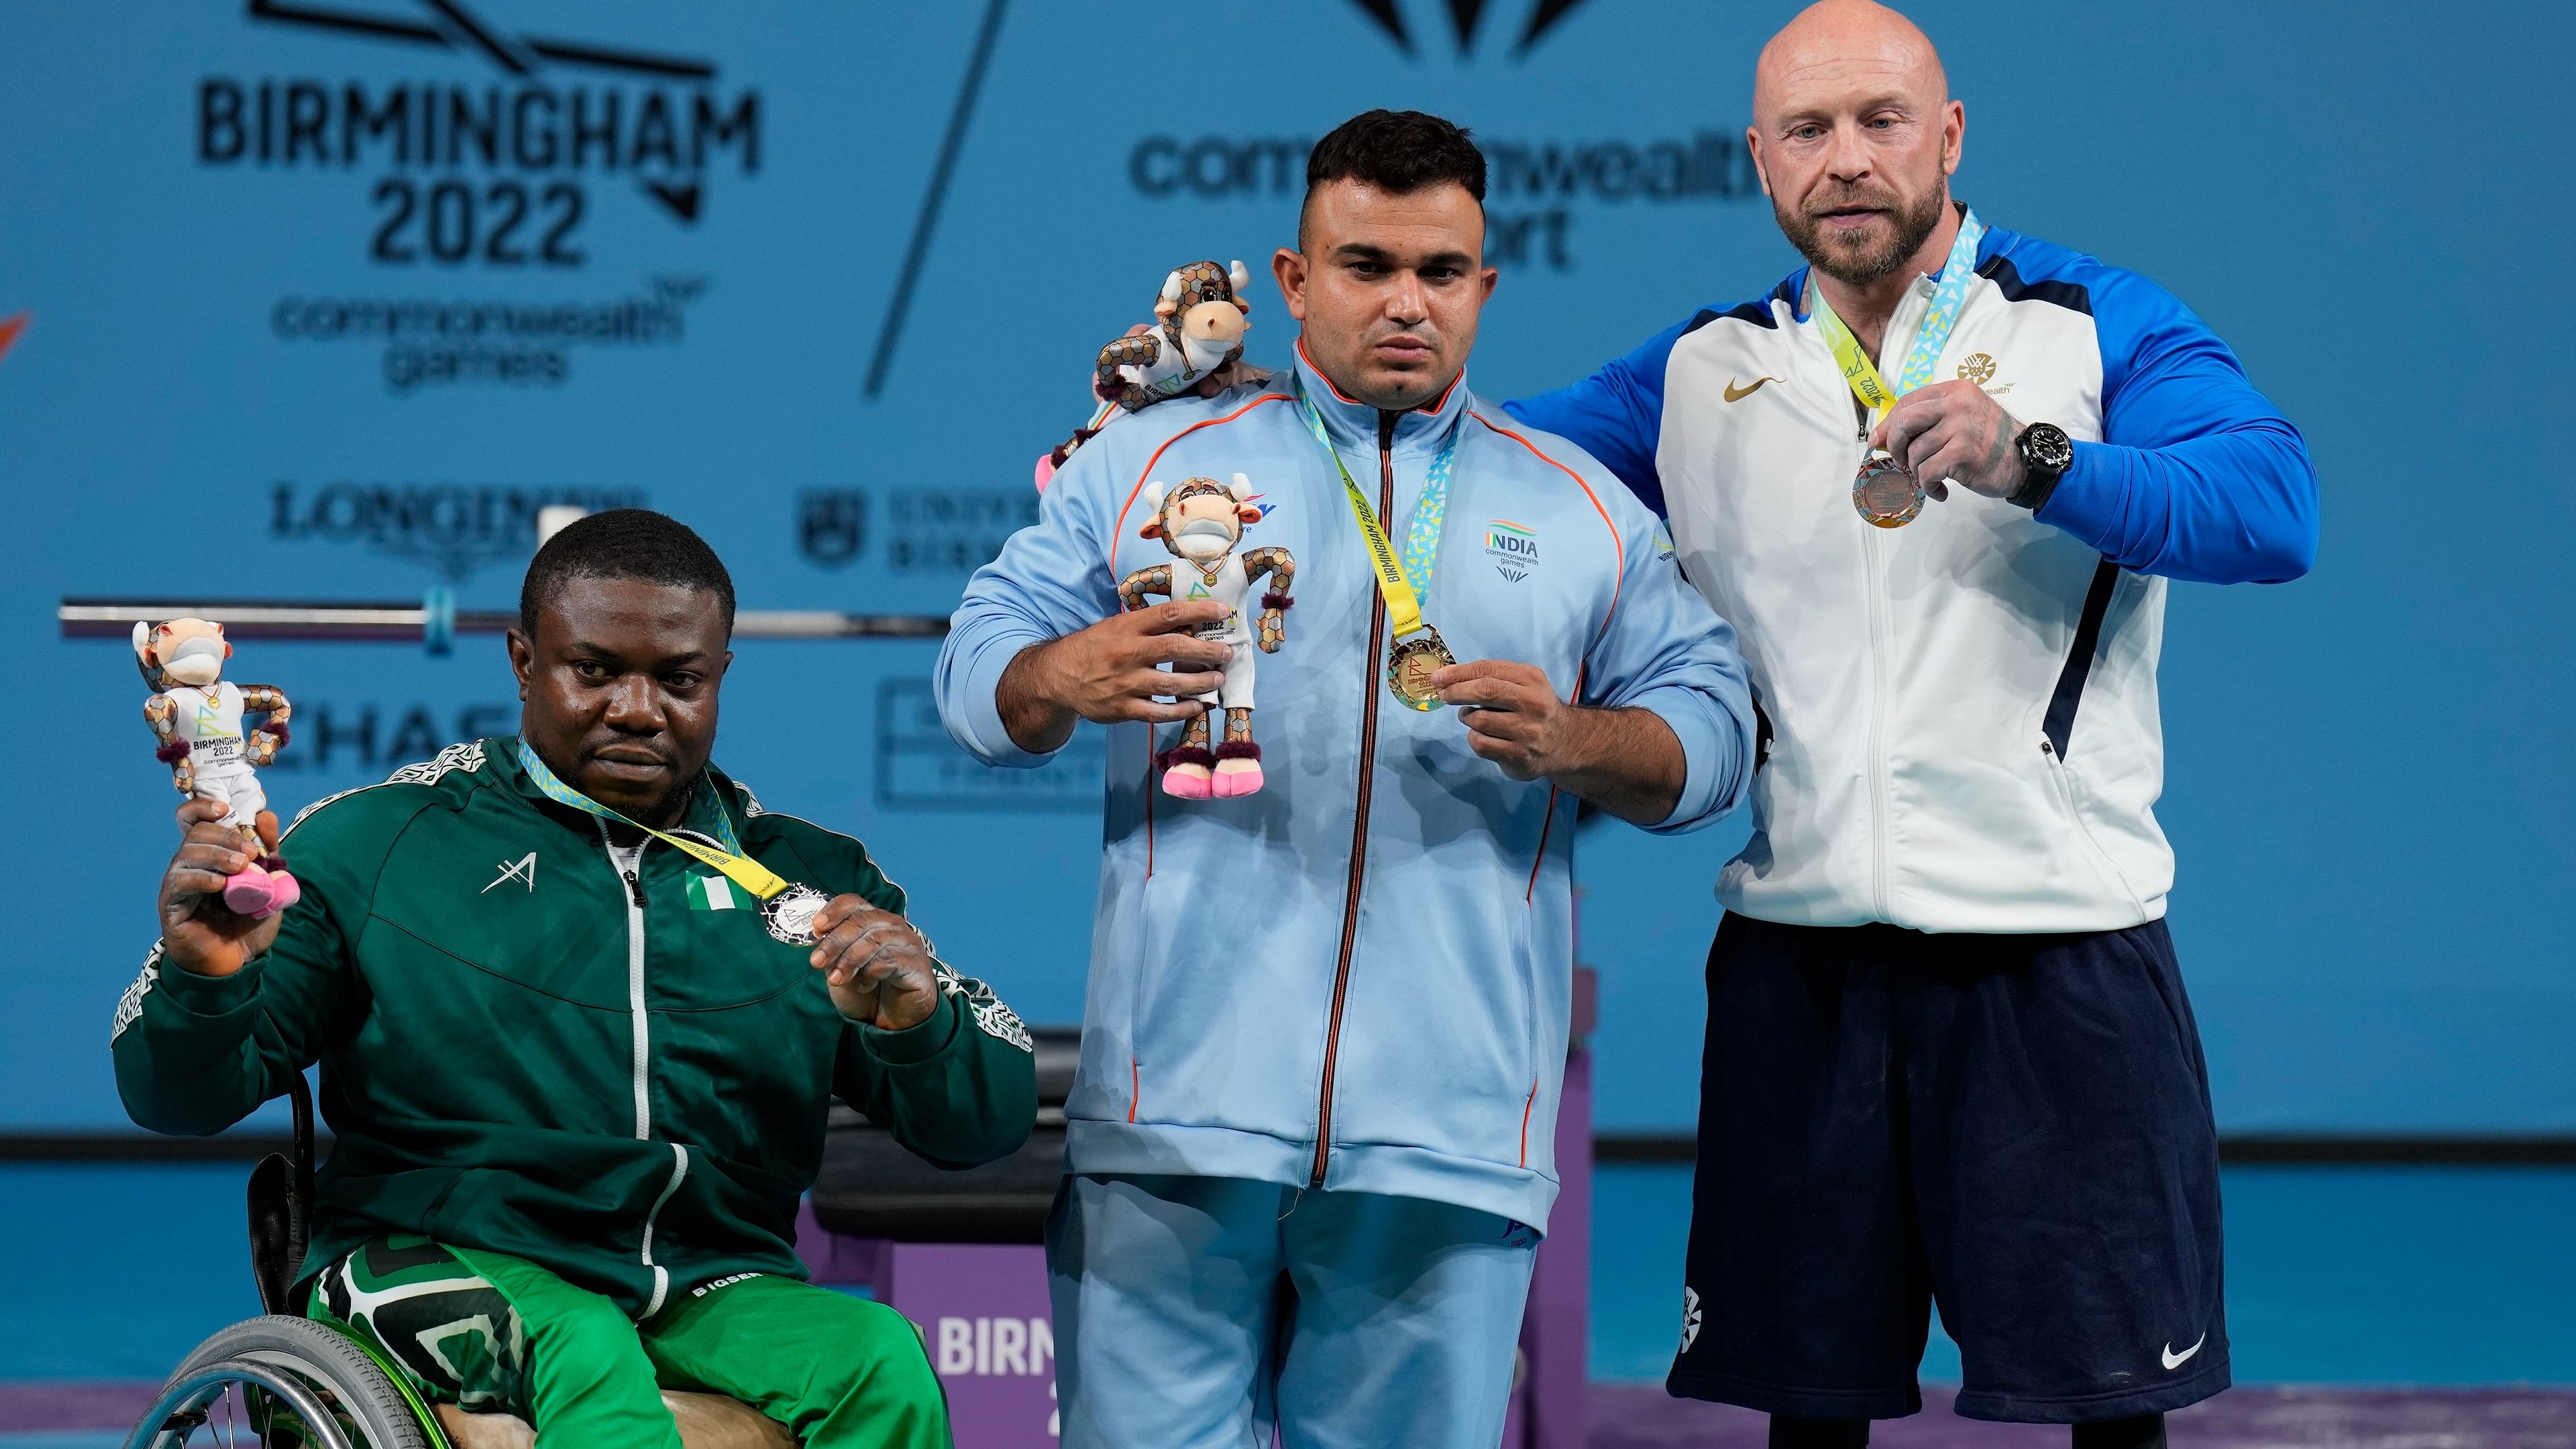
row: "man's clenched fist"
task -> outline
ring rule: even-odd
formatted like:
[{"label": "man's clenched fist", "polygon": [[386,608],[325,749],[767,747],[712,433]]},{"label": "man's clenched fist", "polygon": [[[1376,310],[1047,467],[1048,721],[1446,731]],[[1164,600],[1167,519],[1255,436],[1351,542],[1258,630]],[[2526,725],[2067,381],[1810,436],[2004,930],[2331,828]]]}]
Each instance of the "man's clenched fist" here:
[{"label": "man's clenched fist", "polygon": [[836,896],[817,911],[813,926],[819,938],[808,959],[813,968],[824,971],[834,1004],[845,1018],[892,1032],[925,1022],[939,1005],[939,991],[928,942],[902,917],[872,906],[855,893]]},{"label": "man's clenched fist", "polygon": [[1884,448],[1921,481],[1929,497],[1946,502],[1946,482],[1954,481],[1974,492],[2010,500],[2029,480],[2016,445],[2021,426],[1975,383],[1961,379],[1929,385],[1904,395],[1872,432],[1871,445]]},{"label": "man's clenched fist", "polygon": [[227,878],[251,864],[253,858],[238,848],[243,834],[220,823],[229,811],[225,803],[192,797],[175,811],[184,836],[160,883],[158,908],[166,962],[200,975],[224,978],[271,947],[282,924],[283,912],[256,919],[234,913],[224,905],[222,895]]},{"label": "man's clenched fist", "polygon": [[1484,660],[1442,667],[1431,676],[1444,704],[1468,706],[1463,715],[1471,751],[1498,764],[1508,777],[1525,781],[1553,772],[1561,760],[1568,742],[1571,707],[1557,697],[1543,671],[1532,665],[1507,661]]}]

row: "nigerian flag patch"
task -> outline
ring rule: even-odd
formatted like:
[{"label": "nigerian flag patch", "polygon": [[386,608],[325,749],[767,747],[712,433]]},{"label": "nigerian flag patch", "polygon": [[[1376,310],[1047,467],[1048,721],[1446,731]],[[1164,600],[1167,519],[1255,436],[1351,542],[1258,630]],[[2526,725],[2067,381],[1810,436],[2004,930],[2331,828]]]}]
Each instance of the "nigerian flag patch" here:
[{"label": "nigerian flag patch", "polygon": [[746,892],[721,875],[690,877],[685,885],[690,907],[696,910],[752,909],[758,904]]}]

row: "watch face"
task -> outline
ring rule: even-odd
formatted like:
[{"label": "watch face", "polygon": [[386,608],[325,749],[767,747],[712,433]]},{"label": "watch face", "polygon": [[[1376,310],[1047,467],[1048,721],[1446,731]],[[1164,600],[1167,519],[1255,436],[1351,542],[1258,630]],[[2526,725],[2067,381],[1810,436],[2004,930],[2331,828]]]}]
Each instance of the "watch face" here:
[{"label": "watch face", "polygon": [[2027,466],[2054,473],[2064,472],[2072,463],[2071,440],[2063,430],[2049,424],[2033,424],[2024,434],[2021,451]]}]

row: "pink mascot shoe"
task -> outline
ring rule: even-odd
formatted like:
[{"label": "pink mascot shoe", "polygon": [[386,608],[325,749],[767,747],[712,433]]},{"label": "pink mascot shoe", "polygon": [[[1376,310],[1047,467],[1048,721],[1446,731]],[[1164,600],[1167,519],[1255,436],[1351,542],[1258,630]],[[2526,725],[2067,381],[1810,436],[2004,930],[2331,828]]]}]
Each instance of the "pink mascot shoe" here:
[{"label": "pink mascot shoe", "polygon": [[287,908],[300,899],[300,884],[283,867],[283,862],[270,857],[271,864],[254,862],[227,880],[223,895],[226,907],[238,914],[254,918],[265,918]]},{"label": "pink mascot shoe", "polygon": [[1204,747],[1184,745],[1165,752],[1162,761],[1164,768],[1161,787],[1165,793],[1179,799],[1204,800],[1218,794],[1211,770],[1216,758]]},{"label": "pink mascot shoe", "polygon": [[1237,798],[1258,792],[1263,787],[1264,779],[1260,763],[1261,751],[1258,745],[1249,741],[1233,741],[1220,744],[1214,752],[1216,763],[1211,782],[1215,798]]}]

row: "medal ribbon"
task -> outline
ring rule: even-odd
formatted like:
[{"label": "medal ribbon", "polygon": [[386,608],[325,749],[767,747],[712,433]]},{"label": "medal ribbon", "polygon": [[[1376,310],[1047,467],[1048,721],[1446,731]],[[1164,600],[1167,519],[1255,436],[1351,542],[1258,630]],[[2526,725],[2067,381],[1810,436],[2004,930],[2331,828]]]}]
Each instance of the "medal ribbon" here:
[{"label": "medal ribbon", "polygon": [[533,784],[550,799],[594,817],[627,825],[710,866],[758,899],[767,900],[786,891],[790,884],[760,863],[743,854],[728,813],[718,801],[716,831],[725,848],[720,849],[649,827],[593,800],[561,781],[523,739],[519,746],[519,762]]},{"label": "medal ribbon", "polygon": [[1368,548],[1379,588],[1387,604],[1394,638],[1400,639],[1428,627],[1422,617],[1419,595],[1427,592],[1445,517],[1446,495],[1464,425],[1453,422],[1452,434],[1433,459],[1407,533],[1404,557],[1399,561],[1368,500],[1340,458],[1317,408],[1300,390],[1299,409],[1311,433],[1335,463],[1354,516]]},{"label": "medal ribbon", "polygon": [[1974,270],[1978,245],[1985,229],[1971,209],[1963,220],[1901,370],[1897,388],[1889,389],[1871,359],[1848,327],[1827,302],[1820,286],[1813,290],[1813,315],[1853,393],[1877,417],[1883,417],[1898,397],[1928,383],[1961,311]]}]

